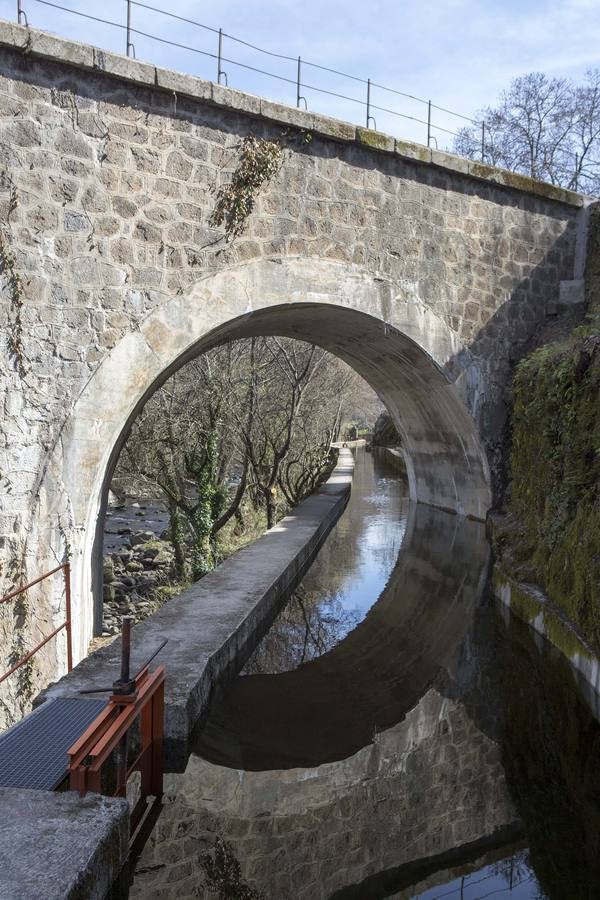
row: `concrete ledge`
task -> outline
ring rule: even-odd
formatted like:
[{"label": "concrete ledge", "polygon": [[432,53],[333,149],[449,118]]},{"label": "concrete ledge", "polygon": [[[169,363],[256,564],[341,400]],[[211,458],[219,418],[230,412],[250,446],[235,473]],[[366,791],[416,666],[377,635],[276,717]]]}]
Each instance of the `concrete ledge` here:
[{"label": "concrete ledge", "polygon": [[478,180],[576,207],[584,207],[585,199],[583,195],[509,171],[409,142],[401,141],[380,132],[255,96],[186,74],[164,69],[90,46],[58,37],[42,31],[0,20],[0,46],[12,47],[29,56],[42,58],[96,72],[100,70],[113,77],[146,87],[152,87],[189,98],[265,119],[287,126],[313,131],[323,137],[356,144],[374,151],[392,154],[409,161],[434,166]]},{"label": "concrete ledge", "polygon": [[[187,762],[189,737],[206,713],[214,691],[240,670],[275,617],[287,595],[300,581],[327,535],[343,511],[349,498],[354,464],[350,450],[340,450],[337,465],[328,481],[314,494],[298,505],[293,512],[255,542],[235,554],[193,586],[169,602],[156,614],[135,627],[133,637],[133,672],[137,669],[165,636],[170,641],[156,658],[155,664],[162,663],[166,668],[165,719],[165,763],[168,771],[183,771]],[[85,659],[69,674],[41,694],[35,705],[50,697],[76,696],[81,689],[110,686],[119,674],[120,642],[116,640]]]},{"label": "concrete ledge", "polygon": [[125,800],[89,794],[82,798],[78,794],[10,789],[0,789],[0,806],[2,810],[0,825],[0,899],[9,900],[103,900],[117,880],[126,861],[129,835],[129,807]]},{"label": "concrete ledge", "polygon": [[558,649],[568,660],[596,715],[600,717],[600,662],[595,655],[593,649],[563,610],[558,607],[536,586],[519,582],[509,576],[497,562],[493,567],[492,582],[494,596],[500,604],[532,628],[535,633]]}]

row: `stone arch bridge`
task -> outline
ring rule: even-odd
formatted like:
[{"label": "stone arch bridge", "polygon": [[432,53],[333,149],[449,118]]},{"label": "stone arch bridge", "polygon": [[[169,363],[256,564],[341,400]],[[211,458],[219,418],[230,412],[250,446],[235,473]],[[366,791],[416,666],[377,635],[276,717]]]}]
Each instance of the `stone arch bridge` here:
[{"label": "stone arch bridge", "polygon": [[[86,46],[4,22],[0,24],[0,200],[3,259],[1,302],[0,548],[3,588],[27,574],[32,577],[71,554],[74,574],[75,660],[84,656],[94,629],[94,562],[100,559],[102,518],[111,472],[132,420],[150,394],[186,360],[226,339],[274,332],[316,342],[349,362],[381,394],[404,439],[412,498],[482,520],[489,509],[505,418],[504,395],[511,367],[560,293],[578,289],[584,251],[584,197],[503,171]],[[311,142],[289,142],[281,171],[262,192],[244,234],[231,244],[207,224],[218,189],[235,165],[237,144],[247,134],[276,139],[297,129],[310,133]],[[30,626],[42,632],[60,617],[58,596],[50,595]],[[14,622],[9,616],[0,625],[10,634]]]}]

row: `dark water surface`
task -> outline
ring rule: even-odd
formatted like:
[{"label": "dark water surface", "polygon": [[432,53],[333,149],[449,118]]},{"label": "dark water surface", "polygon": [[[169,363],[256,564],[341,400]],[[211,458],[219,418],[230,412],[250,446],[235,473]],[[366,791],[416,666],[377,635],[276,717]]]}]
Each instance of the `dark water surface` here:
[{"label": "dark water surface", "polygon": [[[408,503],[406,483],[382,457],[359,450],[351,502],[293,598],[224,697],[215,702],[184,774],[168,776],[167,799],[162,818],[138,865],[132,897],[262,900],[371,900],[378,898],[501,898],[600,899],[600,731],[566,661],[505,611],[499,613],[487,596],[488,548],[482,524]],[[225,843],[207,856],[217,837]]]}]

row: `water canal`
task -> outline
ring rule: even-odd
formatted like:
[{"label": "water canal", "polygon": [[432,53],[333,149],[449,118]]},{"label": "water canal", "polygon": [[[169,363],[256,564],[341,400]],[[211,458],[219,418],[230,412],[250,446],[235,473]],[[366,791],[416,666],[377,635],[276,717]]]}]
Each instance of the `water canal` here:
[{"label": "water canal", "polygon": [[357,450],[352,499],[307,575],[238,678],[213,705],[183,775],[168,775],[164,812],[137,866],[132,898],[239,898],[245,900],[364,900],[402,898],[479,900],[483,898],[600,898],[600,730],[566,660],[505,610],[499,611],[487,594],[488,548],[482,524],[409,503],[406,483],[385,455]]}]

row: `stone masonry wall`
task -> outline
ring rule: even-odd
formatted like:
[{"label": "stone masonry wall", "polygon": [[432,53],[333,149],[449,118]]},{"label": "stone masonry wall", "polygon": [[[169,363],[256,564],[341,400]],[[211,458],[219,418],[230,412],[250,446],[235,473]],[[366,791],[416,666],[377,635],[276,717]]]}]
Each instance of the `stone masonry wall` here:
[{"label": "stone masonry wall", "polygon": [[[75,402],[126,336],[135,335],[149,316],[175,297],[186,296],[201,277],[264,259],[294,258],[337,262],[370,273],[374,280],[390,282],[417,316],[439,320],[459,349],[445,365],[474,416],[493,463],[498,454],[504,418],[503,394],[511,361],[522,351],[562,280],[572,278],[576,215],[582,197],[331,120],[285,108],[195,79],[0,22],[0,231],[5,252],[0,281],[0,586],[2,590],[49,567],[84,540],[82,521],[73,515],[72,485],[88,475],[87,471],[67,472],[56,463]],[[230,245],[208,223],[217,190],[236,165],[236,148],[244,134],[280,139],[288,123],[314,133],[310,144],[290,145],[281,171],[260,196],[245,235]],[[19,651],[17,624],[30,642],[60,622],[65,606],[58,586],[29,599],[30,609],[2,610],[0,668]],[[65,659],[63,638],[7,691],[4,708],[14,708],[16,694],[28,695]],[[83,438],[90,446],[90,472],[104,448],[102,426],[91,411]],[[14,273],[22,278],[22,297],[15,288]],[[140,371],[138,390],[145,389],[145,373]]]}]

